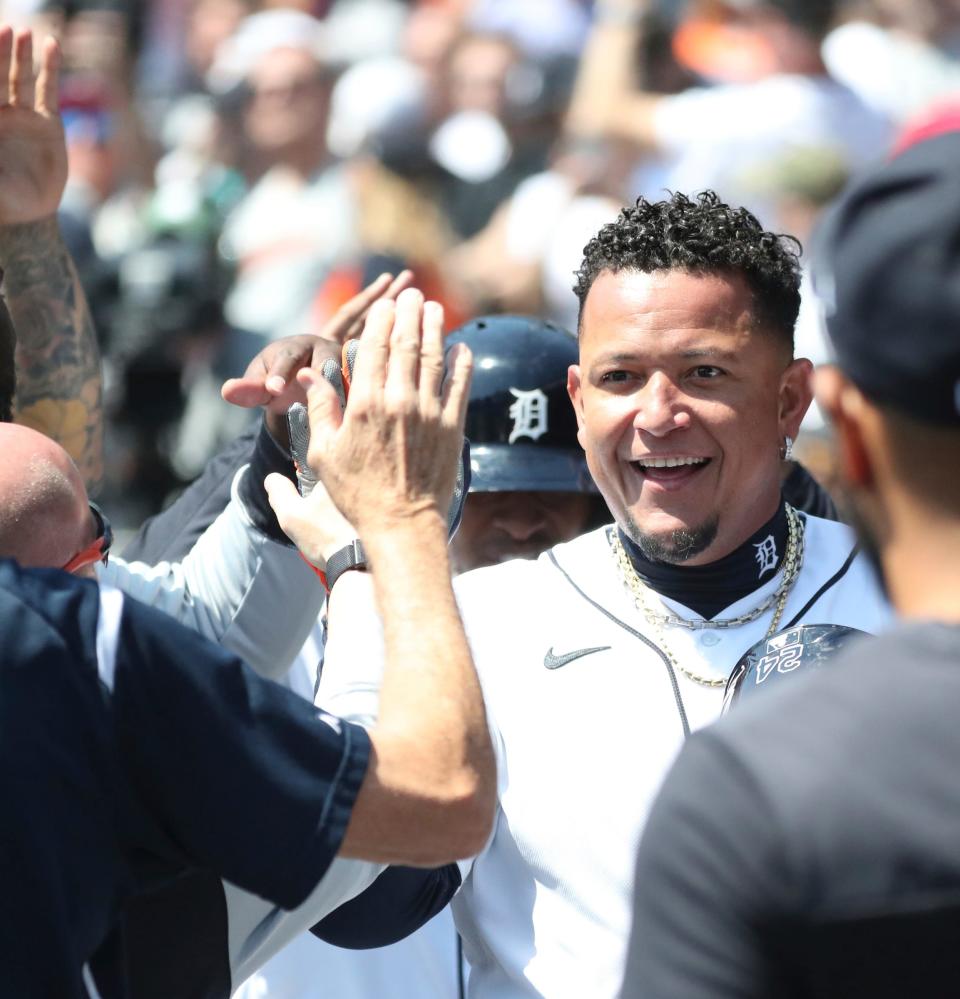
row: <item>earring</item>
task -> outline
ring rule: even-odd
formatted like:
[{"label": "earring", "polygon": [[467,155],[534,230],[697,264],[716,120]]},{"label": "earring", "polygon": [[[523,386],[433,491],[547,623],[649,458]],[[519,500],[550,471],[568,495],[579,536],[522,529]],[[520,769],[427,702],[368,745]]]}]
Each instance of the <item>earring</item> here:
[{"label": "earring", "polygon": [[781,449],[781,459],[785,461],[789,461],[793,460],[794,454],[794,439],[787,434],[784,439],[784,443]]}]

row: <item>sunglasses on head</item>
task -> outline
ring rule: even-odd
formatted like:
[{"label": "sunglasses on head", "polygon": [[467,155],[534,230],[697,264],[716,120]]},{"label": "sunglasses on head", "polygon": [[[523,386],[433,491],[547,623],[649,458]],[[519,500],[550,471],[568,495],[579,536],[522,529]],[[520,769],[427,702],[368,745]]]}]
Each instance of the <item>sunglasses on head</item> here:
[{"label": "sunglasses on head", "polygon": [[97,535],[93,542],[75,555],[61,568],[66,572],[75,572],[87,566],[100,562],[106,565],[113,538],[112,529],[109,521],[97,505],[89,500],[89,507],[97,527]]}]

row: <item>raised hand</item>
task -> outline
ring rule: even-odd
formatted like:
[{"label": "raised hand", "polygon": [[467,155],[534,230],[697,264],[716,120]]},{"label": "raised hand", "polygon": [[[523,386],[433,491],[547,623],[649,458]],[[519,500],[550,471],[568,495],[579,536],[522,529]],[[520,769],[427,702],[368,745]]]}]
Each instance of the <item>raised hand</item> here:
[{"label": "raised hand", "polygon": [[36,221],[55,215],[67,180],[67,163],[64,133],[59,114],[59,71],[61,59],[59,44],[48,36],[41,46],[39,73],[35,72],[33,60],[33,37],[29,30],[14,31],[9,25],[0,26],[0,227]]},{"label": "raised hand", "polygon": [[302,367],[314,367],[319,370],[326,360],[331,359],[340,364],[341,349],[338,343],[318,336],[304,334],[283,338],[270,343],[250,362],[242,377],[227,379],[220,392],[226,401],[244,408],[265,407],[268,425],[275,438],[286,444],[286,430],[282,429],[286,412],[294,402],[306,402],[305,391],[296,380],[296,374]]},{"label": "raised hand", "polygon": [[41,46],[39,73],[34,70],[32,33],[0,25],[0,266],[4,273],[4,294],[17,336],[17,391],[14,418],[58,440],[76,461],[92,494],[97,492],[103,472],[102,440],[103,432],[102,390],[96,337],[83,289],[59,230],[56,214],[67,179],[65,137],[58,110],[60,54],[58,43],[48,36]]},{"label": "raised hand", "polygon": [[357,532],[337,509],[322,482],[317,483],[308,496],[301,497],[293,483],[285,476],[275,472],[266,477],[264,484],[270,504],[283,531],[297,547],[303,557],[319,570],[325,571],[327,559],[335,552],[343,548],[357,537]]},{"label": "raised hand", "polygon": [[445,537],[445,513],[450,504],[461,448],[473,358],[465,345],[458,345],[448,357],[449,373],[444,379],[443,310],[436,302],[424,302],[421,292],[408,288],[395,302],[379,301],[371,308],[361,340],[346,410],[342,410],[334,389],[312,369],[303,369],[297,377],[307,389],[311,431],[309,465],[326,486],[335,504],[358,530],[362,539],[415,519],[436,521]]},{"label": "raised hand", "polygon": [[342,344],[361,335],[364,322],[373,303],[382,299],[394,301],[403,290],[411,285],[413,274],[411,270],[403,270],[395,278],[389,273],[382,274],[339,308],[324,326],[320,333],[323,338]]},{"label": "raised hand", "polygon": [[270,343],[251,361],[243,375],[226,381],[221,390],[223,398],[232,404],[246,408],[265,407],[268,426],[272,435],[282,444],[288,443],[284,415],[294,402],[306,402],[306,390],[297,383],[296,374],[301,368],[311,367],[318,371],[326,359],[334,359],[339,365],[342,343],[359,335],[365,318],[374,302],[383,299],[392,301],[412,280],[412,272],[405,270],[395,277],[388,273],[382,274],[341,307],[316,336],[307,334],[288,337]]}]

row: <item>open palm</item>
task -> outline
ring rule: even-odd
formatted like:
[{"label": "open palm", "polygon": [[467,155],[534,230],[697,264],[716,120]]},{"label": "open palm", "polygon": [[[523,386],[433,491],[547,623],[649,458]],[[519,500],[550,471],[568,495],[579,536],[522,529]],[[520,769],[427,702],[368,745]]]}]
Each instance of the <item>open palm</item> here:
[{"label": "open palm", "polygon": [[43,43],[38,74],[34,71],[32,37],[29,31],[14,33],[10,26],[0,26],[0,226],[30,222],[55,214],[66,182],[67,166],[64,133],[58,110],[60,49],[51,37]]}]

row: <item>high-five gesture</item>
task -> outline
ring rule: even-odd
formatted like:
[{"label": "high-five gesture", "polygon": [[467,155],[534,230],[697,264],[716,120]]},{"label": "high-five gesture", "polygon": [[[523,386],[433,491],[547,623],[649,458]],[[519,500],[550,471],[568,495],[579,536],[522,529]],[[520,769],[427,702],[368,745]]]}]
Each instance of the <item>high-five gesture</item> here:
[{"label": "high-five gesture", "polygon": [[33,39],[30,30],[14,31],[10,26],[0,26],[0,226],[36,221],[54,215],[58,208],[67,177],[67,162],[63,129],[58,108],[60,49],[54,38],[47,37],[42,44],[39,56],[39,72],[35,72]]},{"label": "high-five gesture", "polygon": [[[404,290],[395,303],[386,299],[375,302],[370,309],[353,373],[349,402],[343,411],[335,390],[313,369],[303,369],[297,377],[308,392],[311,438],[308,463],[326,486],[334,502],[369,545],[370,535],[392,531],[420,520],[424,530],[438,529],[440,538],[446,538],[446,512],[451,501],[461,450],[471,371],[470,351],[460,344],[448,357],[449,371],[444,377],[443,310],[436,302],[425,302],[419,290]],[[322,561],[322,552],[329,547],[329,534],[310,501],[299,499],[291,483],[280,476],[271,476],[266,484],[281,526],[312,561]]]},{"label": "high-five gesture", "polygon": [[[399,845],[419,844],[414,864],[435,865],[453,835],[464,856],[477,852],[488,837],[495,798],[496,772],[479,686],[452,590],[445,513],[451,500],[461,445],[473,359],[462,344],[448,356],[449,369],[445,378],[441,307],[408,288],[395,301],[376,301],[367,316],[345,410],[332,386],[310,368],[297,375],[307,389],[311,435],[308,462],[361,537],[373,576],[373,588],[383,624],[385,667],[380,693],[378,723],[370,733],[373,749],[371,769],[356,802],[341,854],[400,862]],[[288,480],[276,475],[268,477],[270,498],[282,527],[304,548],[318,539],[311,532],[311,516],[330,516],[326,493],[316,489],[303,500]],[[368,586],[362,573],[347,573],[353,580],[330,590],[329,629],[350,628],[350,610]],[[328,539],[337,525],[321,531]]]},{"label": "high-five gesture", "polygon": [[327,487],[336,504],[360,532],[424,513],[434,514],[444,524],[455,481],[470,383],[471,354],[462,344],[450,356],[451,372],[444,386],[443,311],[437,303],[425,303],[419,290],[405,290],[394,304],[388,301],[376,302],[368,316],[354,370],[349,402],[344,413],[331,386],[309,369],[299,375],[307,382],[311,427],[309,463]]},{"label": "high-five gesture", "polygon": [[395,277],[389,273],[382,274],[344,304],[321,329],[318,335],[303,334],[286,337],[268,344],[250,363],[242,376],[228,379],[222,387],[223,399],[235,405],[246,408],[264,406],[268,430],[280,444],[287,446],[286,412],[294,402],[306,402],[305,390],[294,377],[301,368],[310,366],[319,371],[327,359],[340,363],[342,345],[345,341],[360,336],[366,316],[373,303],[382,298],[394,300],[413,278],[412,272],[404,270]]}]

